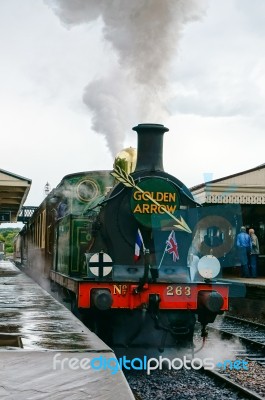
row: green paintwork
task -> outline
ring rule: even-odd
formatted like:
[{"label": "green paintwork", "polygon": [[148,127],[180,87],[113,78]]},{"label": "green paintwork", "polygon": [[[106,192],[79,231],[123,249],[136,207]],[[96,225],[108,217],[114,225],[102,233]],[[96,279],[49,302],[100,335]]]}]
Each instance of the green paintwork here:
[{"label": "green paintwork", "polygon": [[104,198],[108,189],[114,186],[114,178],[110,175],[110,171],[91,171],[93,172],[88,172],[66,175],[56,189],[56,191],[61,198],[66,198],[68,205],[68,212],[75,215],[80,215],[90,208],[95,206],[98,202]]},{"label": "green paintwork", "polygon": [[71,215],[67,215],[58,222],[57,229],[57,244],[58,242],[56,257],[56,271],[72,276],[77,276],[85,272],[84,270],[84,256],[90,237],[87,217],[80,217]]},{"label": "green paintwork", "polygon": [[89,209],[93,208],[101,201],[105,198],[107,188],[113,187],[114,182],[114,178],[110,175],[109,171],[94,171],[69,175],[64,177],[61,183],[57,186],[56,191],[59,196],[67,199],[67,208],[66,215],[58,220],[56,224],[56,242],[54,258],[54,269],[63,274],[74,276],[86,275],[86,269],[84,261],[84,254],[88,247],[88,244],[91,239],[92,224],[94,220],[93,216],[93,212],[89,212]]}]

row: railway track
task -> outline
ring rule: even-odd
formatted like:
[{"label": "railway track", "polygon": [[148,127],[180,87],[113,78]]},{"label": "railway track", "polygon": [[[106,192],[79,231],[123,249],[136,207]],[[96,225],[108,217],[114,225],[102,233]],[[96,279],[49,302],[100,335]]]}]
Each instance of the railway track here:
[{"label": "railway track", "polygon": [[232,351],[234,355],[234,360],[243,360],[248,363],[248,370],[244,372],[229,368],[229,366],[220,372],[214,370],[206,372],[212,375],[215,375],[217,379],[223,380],[228,384],[236,388],[247,396],[254,399],[265,399],[265,325],[240,318],[231,316],[226,316],[219,319],[209,328],[210,333],[217,332],[222,339],[226,339],[226,343],[238,343]]},{"label": "railway track", "polygon": [[[166,399],[170,400],[199,399],[209,399],[213,400],[232,399],[255,399],[260,400],[265,398],[265,326],[263,325],[233,317],[224,317],[211,326],[205,354],[209,357],[216,348],[226,349],[226,353],[229,353],[232,361],[243,360],[247,363],[248,370],[244,370],[230,369],[229,362],[226,368],[216,368],[213,370],[206,370],[202,368],[195,370],[187,370],[183,368],[180,370],[167,369],[153,371],[148,377],[144,371],[133,374],[126,374],[129,383],[135,394],[137,400],[141,400],[150,399],[155,400]],[[196,353],[195,358],[200,357],[200,353]]]},{"label": "railway track", "polygon": [[169,370],[155,371],[152,375],[148,376],[142,372],[140,373],[126,374],[127,379],[137,400],[191,400],[225,400],[229,399],[238,400],[244,400],[252,398],[261,399],[257,397],[253,397],[252,393],[247,391],[243,392],[240,387],[232,386],[230,382],[226,382],[215,376],[206,374],[204,371],[188,371],[184,369],[176,371]]},{"label": "railway track", "polygon": [[259,394],[252,390],[247,388],[240,384],[236,382],[232,379],[225,375],[213,370],[214,371],[207,370],[206,374],[207,373],[210,377],[211,375],[215,380],[219,380],[221,383],[225,383],[228,386],[232,388],[236,393],[241,394],[247,398],[260,400],[264,400],[264,396]]},{"label": "railway track", "polygon": [[242,342],[251,344],[259,346],[265,350],[265,325],[240,318],[231,316],[226,316],[221,319],[218,319],[215,323],[211,325],[210,330],[217,330],[222,333],[227,335],[234,336],[238,337]]}]

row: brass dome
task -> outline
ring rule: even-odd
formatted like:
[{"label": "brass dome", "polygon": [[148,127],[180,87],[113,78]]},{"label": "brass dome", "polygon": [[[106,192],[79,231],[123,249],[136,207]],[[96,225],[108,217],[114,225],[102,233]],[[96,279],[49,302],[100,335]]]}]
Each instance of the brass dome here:
[{"label": "brass dome", "polygon": [[129,174],[133,172],[135,170],[137,157],[137,150],[134,148],[130,147],[122,150],[116,155],[114,162],[114,169],[118,166],[127,173]]}]

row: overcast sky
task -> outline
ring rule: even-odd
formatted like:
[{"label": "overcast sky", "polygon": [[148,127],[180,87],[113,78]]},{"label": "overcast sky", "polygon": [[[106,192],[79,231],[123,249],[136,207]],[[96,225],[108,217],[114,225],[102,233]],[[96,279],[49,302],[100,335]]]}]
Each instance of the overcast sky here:
[{"label": "overcast sky", "polygon": [[170,129],[164,139],[164,169],[190,187],[210,179],[215,179],[260,165],[265,162],[264,152],[265,104],[265,0],[137,0],[133,2],[129,0],[0,0],[0,119],[1,141],[0,168],[32,180],[32,187],[25,205],[39,205],[44,197],[44,187],[47,181],[55,188],[65,174],[83,171],[112,168],[114,155],[122,147],[136,146],[136,133],[130,129],[139,123],[149,122],[162,123]]}]

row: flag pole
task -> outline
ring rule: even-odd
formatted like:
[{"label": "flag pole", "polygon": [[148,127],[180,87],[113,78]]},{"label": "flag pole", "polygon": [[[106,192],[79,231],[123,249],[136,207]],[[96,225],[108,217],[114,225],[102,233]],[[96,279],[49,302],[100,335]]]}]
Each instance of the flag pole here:
[{"label": "flag pole", "polygon": [[[159,270],[161,266],[165,255],[168,244],[167,246],[167,242],[166,241],[166,246],[164,250],[164,252],[161,259],[159,264],[158,268]],[[173,229],[168,237],[167,241],[169,240],[174,231]]]},{"label": "flag pole", "polygon": [[160,269],[162,263],[165,255],[167,246],[166,246],[163,254],[158,267],[157,269]]}]

